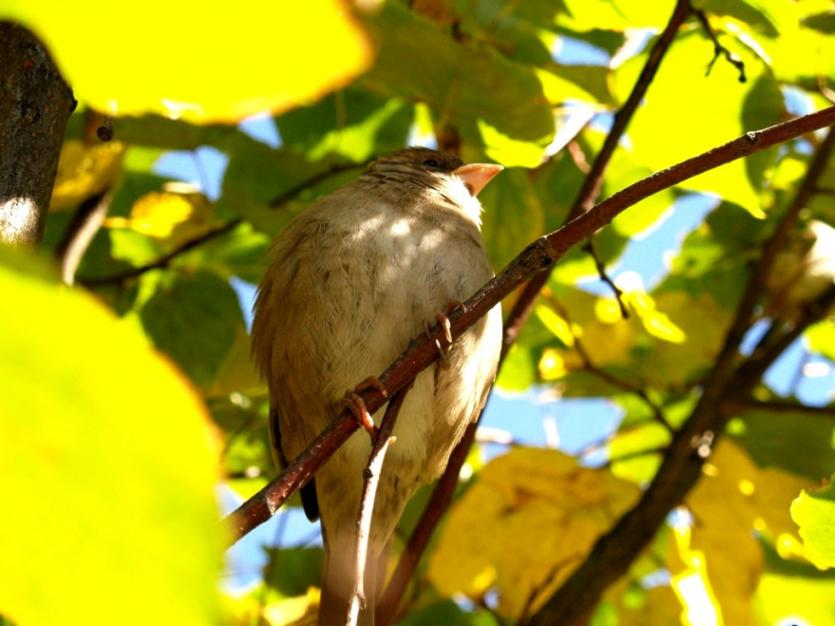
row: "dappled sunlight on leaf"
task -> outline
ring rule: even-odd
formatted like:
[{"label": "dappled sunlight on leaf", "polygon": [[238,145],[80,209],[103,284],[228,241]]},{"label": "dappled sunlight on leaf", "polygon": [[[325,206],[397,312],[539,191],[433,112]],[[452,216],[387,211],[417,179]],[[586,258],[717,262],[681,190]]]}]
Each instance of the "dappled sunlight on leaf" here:
[{"label": "dappled sunlight on leaf", "polygon": [[691,549],[691,528],[675,526],[674,531],[675,544],[678,551],[675,558],[680,559],[680,567],[672,578],[671,585],[683,607],[682,622],[685,626],[720,626],[724,624],[721,609],[713,592],[707,574],[704,554],[700,551]]},{"label": "dappled sunlight on leaf", "polygon": [[[763,550],[757,537],[773,542],[781,533],[797,532],[789,514],[789,505],[800,489],[809,483],[780,469],[759,469],[735,443],[723,440],[705,467],[705,474],[688,498],[687,503],[694,517],[690,547],[703,553],[709,582],[722,608],[725,624],[756,625],[751,601],[764,570]],[[670,567],[674,575],[678,573],[680,567],[673,563]]]},{"label": "dappled sunlight on leaf", "polygon": [[173,249],[217,226],[213,216],[213,208],[204,194],[194,191],[175,192],[170,190],[146,193],[135,202],[128,218],[114,216],[105,220],[105,226],[114,229],[130,229],[164,243],[166,247]]},{"label": "dappled sunlight on leaf", "polygon": [[[438,589],[446,595],[462,592],[477,597],[484,593],[487,585],[495,586],[500,595],[499,608],[502,615],[518,617],[532,594],[536,595],[534,608],[540,604],[579,563],[595,539],[637,498],[638,490],[631,484],[613,477],[605,471],[579,467],[574,459],[556,451],[527,448],[518,448],[490,462],[479,474],[477,481],[453,508],[429,565],[429,577]],[[486,578],[484,572],[495,572]]]}]

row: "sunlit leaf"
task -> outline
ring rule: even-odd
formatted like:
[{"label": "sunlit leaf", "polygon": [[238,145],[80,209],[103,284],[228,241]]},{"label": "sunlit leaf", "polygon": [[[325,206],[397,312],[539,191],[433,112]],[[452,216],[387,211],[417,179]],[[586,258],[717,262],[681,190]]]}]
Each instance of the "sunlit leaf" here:
[{"label": "sunlit leaf", "polygon": [[[764,66],[763,62],[747,49],[737,45],[733,51],[743,59],[746,69],[747,83],[740,83],[737,68],[719,58],[708,76],[704,71],[713,56],[713,44],[700,32],[680,33],[664,59],[641,108],[630,123],[628,131],[632,146],[631,160],[656,171],[737,137],[752,129],[766,126],[778,121],[783,109],[783,100],[776,83]],[[735,161],[687,181],[682,185],[688,189],[715,193],[744,208],[753,216],[764,217],[759,195],[765,169],[774,157],[775,151],[768,151],[752,159]],[[646,57],[642,54],[621,66],[615,74],[618,92],[625,95],[633,86]]]},{"label": "sunlit leaf", "polygon": [[822,569],[835,567],[835,486],[831,482],[823,488],[808,491],[804,490],[792,504],[791,509],[792,519],[798,524],[805,549],[805,555],[818,567]]},{"label": "sunlit leaf", "polygon": [[[210,11],[204,4],[192,1],[171,3],[153,0],[127,12],[101,11],[94,2],[58,6],[42,1],[7,0],[2,6],[2,17],[20,20],[46,41],[78,99],[107,114],[134,115],[152,112],[197,121],[235,121],[264,110],[280,111],[312,99],[347,82],[368,66],[372,52],[365,35],[352,17],[346,5],[336,0],[314,0],[303,5],[262,2],[248,5],[246,12],[233,3],[214,5]],[[223,45],[218,45],[217,33],[223,33]]]},{"label": "sunlit leaf", "polygon": [[692,529],[691,548],[703,552],[711,587],[722,608],[722,613],[726,624],[755,624],[751,601],[764,567],[764,557],[757,535],[775,539],[784,533],[791,534],[797,531],[788,513],[790,502],[807,482],[782,470],[758,468],[737,445],[729,441],[722,441],[706,465],[702,479],[686,500],[696,521]]},{"label": "sunlit leaf", "polygon": [[214,489],[218,476],[217,449],[203,406],[188,383],[131,327],[119,322],[91,297],[29,273],[30,261],[1,251],[0,282],[4,296],[0,311],[6,333],[0,352],[4,392],[0,401],[0,488],[12,506],[0,519],[0,546],[6,566],[0,572],[0,605],[4,614],[19,624],[107,624],[144,625],[164,619],[184,626],[217,624],[216,580],[220,563],[220,529]]},{"label": "sunlit leaf", "polygon": [[484,208],[483,221],[483,233],[489,257],[496,268],[501,268],[521,251],[530,241],[543,234],[544,223],[543,208],[526,171],[516,168],[501,172],[479,195]]},{"label": "sunlit leaf", "polygon": [[497,587],[499,594],[499,612],[506,616],[517,616],[535,592],[534,610],[565,578],[581,560],[597,536],[607,528],[614,517],[631,505],[639,493],[633,485],[615,478],[605,471],[582,468],[572,458],[555,451],[529,448],[516,448],[509,453],[493,460],[478,475],[478,480],[452,509],[429,565],[429,577],[443,594],[468,593],[479,595],[489,587]]}]

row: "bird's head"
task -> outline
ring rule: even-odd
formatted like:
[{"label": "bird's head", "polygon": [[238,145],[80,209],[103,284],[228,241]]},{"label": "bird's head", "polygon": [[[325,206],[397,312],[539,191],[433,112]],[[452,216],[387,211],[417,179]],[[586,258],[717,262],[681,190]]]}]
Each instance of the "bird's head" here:
[{"label": "bird's head", "polygon": [[464,164],[460,158],[441,151],[419,147],[411,147],[377,159],[369,168],[368,175],[382,182],[406,183],[418,190],[438,193],[446,200],[463,208],[476,219],[481,208],[476,197],[489,181],[504,168],[500,165],[485,163]]}]

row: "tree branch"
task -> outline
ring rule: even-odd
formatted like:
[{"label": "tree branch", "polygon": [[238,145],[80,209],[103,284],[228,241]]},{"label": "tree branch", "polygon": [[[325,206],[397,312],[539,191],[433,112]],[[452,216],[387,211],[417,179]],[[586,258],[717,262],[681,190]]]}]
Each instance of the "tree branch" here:
[{"label": "tree branch", "polygon": [[[149,271],[166,267],[175,259],[185,253],[233,230],[243,222],[242,218],[236,218],[187,241],[168,253],[153,261],[110,276],[100,277],[82,278],[79,282],[88,287],[116,285],[137,277]],[[332,176],[354,169],[362,167],[368,162],[354,163],[335,166],[314,175],[290,188],[269,202],[270,207],[277,208],[296,198],[299,194]]]},{"label": "tree branch", "polygon": [[368,548],[371,531],[375,499],[380,475],[385,455],[389,446],[397,440],[392,434],[400,409],[408,391],[408,387],[400,391],[390,400],[374,442],[364,474],[364,479],[357,525],[357,544],[355,556],[354,571],[355,580],[349,604],[347,626],[356,626],[361,609],[366,606],[365,574],[367,567]]},{"label": "tree branch", "polygon": [[714,45],[714,55],[707,67],[705,76],[709,75],[713,67],[720,56],[724,56],[727,61],[736,68],[739,74],[738,82],[743,83],[747,82],[744,62],[719,42],[718,37],[710,24],[705,12],[701,10],[693,10],[699,20],[705,32]]},{"label": "tree branch", "polygon": [[66,123],[76,104],[71,91],[60,75],[44,46],[27,30],[21,26],[7,22],[0,22],[0,65],[3,75],[3,83],[0,92],[0,242],[33,247],[40,243],[54,183]]},{"label": "tree branch", "polygon": [[[734,368],[740,345],[750,325],[753,312],[774,261],[823,170],[833,146],[835,132],[830,130],[825,141],[821,144],[793,201],[787,209],[767,243],[749,279],[717,360],[703,387],[703,392],[691,414],[674,437],[652,483],[637,504],[605,535],[599,538],[585,561],[535,615],[532,624],[578,624],[588,616],[606,587],[626,572],[632,562],[655,535],[671,509],[682,500],[699,479],[704,462],[729,417],[722,409],[723,402],[730,396],[747,398],[769,365],[809,324],[825,314],[824,306],[835,297],[835,286],[824,294],[818,302],[807,308],[806,313],[793,329],[762,350],[756,351],[738,368]],[[760,133],[748,133],[752,147],[763,138]],[[712,151],[708,154],[724,152],[740,139]],[[683,167],[693,159],[670,169]]]},{"label": "tree branch", "polygon": [[[657,173],[622,190],[554,232],[533,242],[500,273],[467,300],[464,307],[458,307],[448,316],[453,336],[460,335],[521,284],[535,275],[548,269],[570,248],[609,222],[622,211],[651,195],[711,169],[828,125],[835,124],[835,106],[758,131],[754,131],[714,149]],[[311,476],[327,459],[357,428],[357,421],[349,411],[343,411],[285,471],[239,507],[228,519],[237,539],[267,520],[290,494]],[[437,360],[439,354],[433,341],[445,331],[437,324],[428,335],[422,334],[412,341],[407,349],[379,378],[389,397],[401,390],[421,371]],[[372,414],[383,405],[386,399],[381,391],[373,388],[362,391],[362,398]]]},{"label": "tree branch", "polygon": [[79,206],[56,251],[56,255],[59,261],[61,278],[65,284],[70,285],[74,284],[75,274],[83,257],[101,226],[109,209],[112,199],[112,194],[109,189],[87,199]]}]

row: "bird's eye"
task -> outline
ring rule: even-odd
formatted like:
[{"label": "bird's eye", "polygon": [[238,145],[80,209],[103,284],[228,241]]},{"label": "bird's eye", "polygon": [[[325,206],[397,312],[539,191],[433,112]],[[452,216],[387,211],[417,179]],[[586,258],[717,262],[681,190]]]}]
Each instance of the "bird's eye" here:
[{"label": "bird's eye", "polygon": [[434,159],[428,159],[423,161],[423,165],[435,169],[439,169],[440,165],[438,161]]}]

